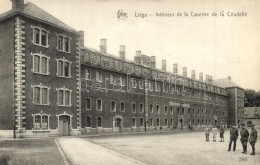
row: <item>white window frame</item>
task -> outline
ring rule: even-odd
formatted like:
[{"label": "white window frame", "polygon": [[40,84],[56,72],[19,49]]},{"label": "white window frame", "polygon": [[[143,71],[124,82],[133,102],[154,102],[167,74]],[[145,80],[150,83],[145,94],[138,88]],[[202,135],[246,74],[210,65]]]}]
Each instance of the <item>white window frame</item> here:
[{"label": "white window frame", "polygon": [[[102,111],[103,107],[102,105],[103,105],[102,99],[98,98],[96,100],[96,109],[97,111]],[[101,109],[99,110],[98,110],[97,106],[98,107],[97,103],[98,105],[98,100],[101,100],[101,107],[100,105]]]},{"label": "white window frame", "polygon": [[[110,111],[112,112],[116,112],[116,101],[115,100],[111,100],[110,103]],[[114,103],[115,106],[113,111],[112,107],[112,102],[114,102]]]},{"label": "white window frame", "polygon": [[[99,128],[103,128],[103,120],[102,116],[97,116],[96,121],[96,127]],[[101,119],[101,126],[98,126],[98,117],[102,118]]]},{"label": "white window frame", "polygon": [[[144,113],[144,105],[145,104],[141,103],[139,105],[139,111],[140,113]],[[141,107],[142,104],[142,109]]]},{"label": "white window frame", "polygon": [[[33,30],[33,35],[32,39],[33,37],[32,42],[33,44],[39,46],[47,48],[49,48],[48,37],[49,39],[49,31],[39,26],[31,26],[31,27]],[[46,32],[46,46],[44,45],[42,45],[41,40],[42,42],[41,38],[41,34],[43,30],[44,31]],[[35,40],[34,41],[35,37],[35,29],[38,29],[39,31],[39,44],[37,44]]]},{"label": "white window frame", "polygon": [[[57,63],[57,69],[56,76],[64,78],[71,78],[71,70],[72,62],[67,60],[63,57],[62,59],[56,59]],[[58,64],[60,60],[63,64],[63,68],[62,69],[63,74],[62,75],[58,75],[59,65]],[[65,62],[68,62],[69,64],[69,76],[65,76],[65,64],[64,66]]]},{"label": "white window frame", "polygon": [[[159,114],[160,114],[160,105],[158,103],[156,106],[156,113]],[[157,109],[158,106],[158,111]]]},{"label": "white window frame", "polygon": [[[126,102],[122,101],[120,103],[120,112],[126,112],[125,111],[125,103]],[[123,111],[122,110],[122,102],[124,105]]]},{"label": "white window frame", "polygon": [[[92,110],[91,109],[91,98],[87,97],[85,100],[89,99],[89,106],[90,108],[88,109],[86,105],[85,109],[88,110]],[[87,104],[87,101],[86,102]]]},{"label": "white window frame", "polygon": [[[137,110],[136,105],[136,104],[137,103],[133,102],[131,104],[131,109],[132,113],[136,113],[136,108]],[[133,111],[133,103],[135,106],[135,111]]]},{"label": "white window frame", "polygon": [[[165,118],[164,121],[164,126],[167,127],[168,127],[169,123],[168,118]],[[167,121],[167,126],[165,123],[166,119]]]},{"label": "white window frame", "polygon": [[[102,78],[104,77],[102,77],[103,75],[101,71],[97,70],[96,73],[96,81],[98,82],[102,82]],[[99,79],[98,74],[99,72],[101,76],[100,75],[101,79],[101,80]]]},{"label": "white window frame", "polygon": [[[72,106],[71,101],[71,96],[72,90],[69,89],[64,86],[65,87],[60,88],[56,88],[57,94],[57,105],[60,106],[67,107],[71,107]],[[59,91],[63,91],[63,104],[61,105],[58,103],[60,102],[59,97]],[[65,105],[66,99],[65,95],[66,97],[66,91],[68,91],[70,93],[69,98],[69,105]]]},{"label": "white window frame", "polygon": [[[32,89],[33,93],[33,98],[32,103],[36,105],[50,105],[49,97],[49,93],[50,87],[49,87],[42,85],[42,83],[39,84],[41,85],[31,85],[31,87],[33,90]],[[40,88],[40,103],[36,103],[34,102],[35,98],[35,96],[34,89],[37,88],[35,87]],[[42,99],[42,90],[43,88],[47,89],[47,103],[45,104],[41,103],[43,102]]]},{"label": "white window frame", "polygon": [[[56,49],[59,51],[67,53],[71,53],[71,38],[65,35],[61,34],[56,34],[57,40],[57,44]],[[62,37],[62,49],[61,51],[58,47],[58,41],[59,43],[58,38],[61,37]],[[68,43],[69,41],[68,46],[69,46],[68,49],[70,50],[66,51],[65,46],[65,39],[68,39]]]},{"label": "white window frame", "polygon": [[[160,127],[160,118],[159,118],[160,117],[156,118],[156,127]],[[159,119],[159,125],[157,124],[157,120]]]},{"label": "white window frame", "polygon": [[[32,57],[32,67],[31,71],[34,73],[45,75],[49,75],[50,74],[49,69],[49,65],[50,57],[45,55],[40,52],[41,53],[31,53]],[[34,58],[35,56],[39,56],[40,60],[39,72],[36,72],[35,69],[34,62]],[[47,58],[47,67],[46,65],[47,69],[47,73],[43,73],[42,70],[42,58]]]},{"label": "white window frame", "polygon": [[[48,130],[46,131],[50,130],[50,128],[49,119],[51,115],[45,114],[44,114],[41,112],[42,113],[32,114],[33,120],[33,128],[31,129],[36,130]],[[43,116],[47,116],[48,119],[47,124],[48,124],[47,129],[43,129],[42,126],[42,118]],[[40,128],[39,129],[35,129],[35,116],[40,116]]]},{"label": "white window frame", "polygon": [[[132,117],[132,127],[134,127],[135,129],[136,125],[136,117]],[[133,124],[133,119],[135,119],[135,122]]]},{"label": "white window frame", "polygon": [[[164,113],[167,114],[168,114],[168,106],[166,104],[164,107]],[[166,111],[167,109],[167,113]],[[166,109],[165,110],[165,108],[166,108]]]}]

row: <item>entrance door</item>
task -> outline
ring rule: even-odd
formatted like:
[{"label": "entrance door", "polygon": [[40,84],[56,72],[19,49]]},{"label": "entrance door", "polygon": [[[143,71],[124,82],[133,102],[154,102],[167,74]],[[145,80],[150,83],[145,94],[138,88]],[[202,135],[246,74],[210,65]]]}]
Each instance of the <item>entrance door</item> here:
[{"label": "entrance door", "polygon": [[120,132],[122,127],[121,123],[122,125],[122,119],[120,118],[116,118],[115,120],[115,124],[116,132]]},{"label": "entrance door", "polygon": [[180,129],[183,129],[183,119],[180,119],[179,121]]},{"label": "entrance door", "polygon": [[68,136],[69,134],[69,126],[70,122],[69,124],[70,117],[68,116],[60,116],[59,119],[59,135],[62,136]]}]

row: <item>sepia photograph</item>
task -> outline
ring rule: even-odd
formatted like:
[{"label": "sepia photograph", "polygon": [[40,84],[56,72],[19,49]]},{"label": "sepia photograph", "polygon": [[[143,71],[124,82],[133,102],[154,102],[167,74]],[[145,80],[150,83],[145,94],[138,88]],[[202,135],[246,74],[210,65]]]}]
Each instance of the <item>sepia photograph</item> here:
[{"label": "sepia photograph", "polygon": [[235,165],[260,165],[260,145],[259,140],[260,123],[260,1],[254,0],[94,0],[0,0],[0,165],[176,165]]}]

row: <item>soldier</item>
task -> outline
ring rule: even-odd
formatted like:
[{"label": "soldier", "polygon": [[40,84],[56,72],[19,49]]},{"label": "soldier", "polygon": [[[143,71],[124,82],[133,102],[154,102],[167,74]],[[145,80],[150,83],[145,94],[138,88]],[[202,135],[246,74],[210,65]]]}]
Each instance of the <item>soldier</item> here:
[{"label": "soldier", "polygon": [[236,125],[232,125],[232,127],[230,131],[230,138],[229,147],[228,151],[230,151],[232,143],[233,142],[234,142],[233,149],[234,152],[236,149],[236,143],[238,136],[238,129],[234,126]]},{"label": "soldier", "polygon": [[213,142],[216,142],[216,137],[218,130],[215,125],[212,129],[213,137]]},{"label": "soldier", "polygon": [[210,141],[209,140],[210,128],[209,130],[208,126],[206,126],[206,128],[204,130],[206,137],[206,141]]},{"label": "soldier", "polygon": [[256,125],[253,124],[251,125],[252,129],[250,133],[249,142],[252,148],[252,153],[249,155],[255,155],[255,144],[257,141],[257,132],[254,127]]},{"label": "soldier", "polygon": [[243,150],[243,152],[241,153],[247,154],[247,145],[249,134],[248,130],[245,128],[245,124],[241,124],[242,129],[241,129],[240,133],[241,137],[240,140],[242,144]]},{"label": "soldier", "polygon": [[[219,132],[220,134],[221,141],[220,142],[224,142],[224,131],[225,131],[223,127],[224,126],[220,126]],[[222,140],[223,138],[223,141]]]}]

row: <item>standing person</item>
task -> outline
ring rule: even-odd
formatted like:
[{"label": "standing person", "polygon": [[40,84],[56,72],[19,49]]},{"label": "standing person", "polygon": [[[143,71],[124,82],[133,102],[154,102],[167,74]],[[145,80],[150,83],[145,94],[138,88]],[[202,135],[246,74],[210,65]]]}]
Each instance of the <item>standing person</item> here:
[{"label": "standing person", "polygon": [[245,128],[245,124],[241,124],[241,128],[242,128],[240,132],[240,136],[241,136],[240,140],[242,144],[243,150],[243,152],[241,153],[247,154],[247,145],[249,134],[248,130]]},{"label": "standing person", "polygon": [[252,129],[250,133],[249,142],[252,148],[252,153],[249,155],[255,155],[255,144],[257,141],[257,132],[254,127],[256,125],[253,124],[251,125]]},{"label": "standing person", "polygon": [[216,137],[218,130],[215,125],[212,129],[213,137],[213,142],[216,142]]},{"label": "standing person", "polygon": [[209,140],[210,128],[209,130],[208,126],[206,126],[206,128],[204,130],[206,137],[206,141],[210,141]]},{"label": "standing person", "polygon": [[234,142],[233,147],[233,151],[237,150],[236,149],[236,143],[238,136],[238,129],[234,126],[236,125],[232,125],[232,127],[230,131],[230,138],[229,147],[228,151],[230,151],[232,143],[233,142]]},{"label": "standing person", "polygon": [[[224,131],[225,131],[223,126],[220,126],[219,132],[220,134],[221,141],[220,142],[224,142]],[[222,140],[223,138],[223,141]]]}]

